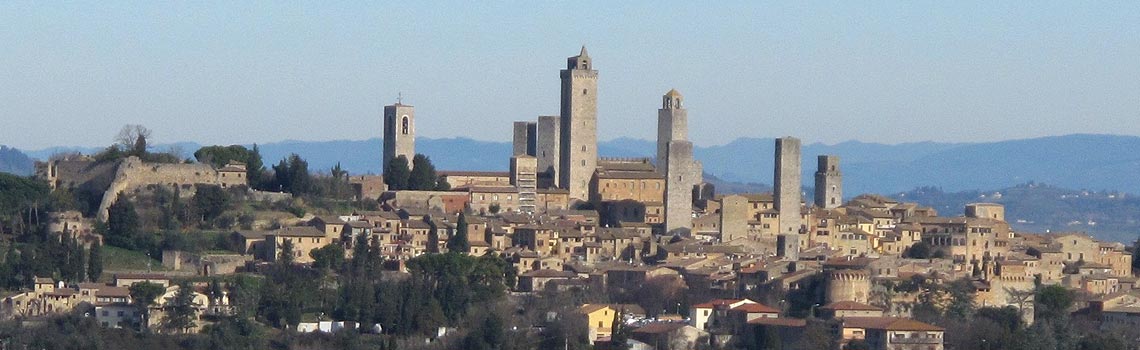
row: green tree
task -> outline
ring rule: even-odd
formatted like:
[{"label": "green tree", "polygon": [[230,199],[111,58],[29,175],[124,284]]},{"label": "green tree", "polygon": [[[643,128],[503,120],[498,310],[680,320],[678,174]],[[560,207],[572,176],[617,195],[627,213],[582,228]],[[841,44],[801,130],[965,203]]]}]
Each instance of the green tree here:
[{"label": "green tree", "polygon": [[196,311],[196,307],[194,303],[194,292],[192,287],[187,280],[179,284],[178,290],[168,304],[163,306],[166,312],[166,316],[164,320],[163,328],[181,333],[185,332],[189,329],[195,327]]},{"label": "green tree", "polygon": [[344,265],[345,259],[345,249],[339,244],[330,244],[320,248],[314,249],[310,252],[310,256],[313,260],[312,268],[321,269],[338,270]]},{"label": "green tree", "polygon": [[919,259],[927,259],[931,257],[932,253],[932,249],[931,245],[923,241],[915,243],[904,252],[903,256],[905,257]]},{"label": "green tree", "polygon": [[195,151],[193,155],[198,162],[211,165],[216,168],[220,168],[232,162],[236,162],[244,164],[248,164],[252,152],[244,146],[236,145],[229,146],[207,146]]},{"label": "green tree", "polygon": [[439,242],[439,229],[437,223],[430,217],[424,217],[424,221],[428,224],[429,230],[426,244],[425,251],[429,253],[440,253]]},{"label": "green tree", "polygon": [[294,245],[291,239],[286,238],[281,245],[281,250],[278,255],[277,259],[278,264],[285,266],[289,266],[294,263],[296,254]]},{"label": "green tree", "polygon": [[136,239],[139,234],[140,222],[138,214],[134,206],[125,195],[120,195],[114,203],[108,208],[107,237],[107,243],[114,246],[129,249],[137,249]]},{"label": "green tree", "polygon": [[451,190],[451,186],[447,179],[446,175],[440,175],[437,180],[435,191],[447,191]]},{"label": "green tree", "polygon": [[845,350],[871,350],[871,346],[864,341],[859,339],[855,339],[848,342],[843,348]]},{"label": "green tree", "polygon": [[263,161],[258,145],[254,144],[246,161],[247,180],[251,188],[264,189],[265,181],[264,175],[266,170]]},{"label": "green tree", "polygon": [[384,169],[384,179],[390,190],[404,190],[411,189],[409,186],[411,171],[408,160],[405,156],[401,155],[390,160],[386,169]]},{"label": "green tree", "polygon": [[195,209],[200,216],[202,221],[209,222],[219,217],[230,207],[231,197],[229,193],[224,190],[219,186],[213,185],[197,185],[197,190],[191,201]]},{"label": "green tree", "polygon": [[151,305],[154,304],[155,300],[165,292],[165,288],[160,284],[149,282],[141,282],[130,285],[129,289],[129,294],[133,304],[145,309]]},{"label": "green tree", "polygon": [[625,324],[623,318],[626,311],[623,307],[615,313],[611,323],[611,349],[621,350],[625,350],[629,348],[627,342],[629,338],[629,332],[628,328]]},{"label": "green tree", "polygon": [[411,170],[409,175],[408,186],[413,190],[436,190],[438,179],[435,168],[428,157],[422,154],[417,154],[413,157]]},{"label": "green tree", "polygon": [[1068,310],[1072,305],[1074,301],[1074,297],[1073,293],[1064,287],[1059,285],[1050,285],[1039,288],[1035,298],[1035,318],[1039,320],[1046,319],[1053,320],[1068,316]]},{"label": "green tree", "polygon": [[312,190],[312,178],[308,169],[308,163],[297,154],[293,154],[281,160],[278,165],[273,166],[276,189],[298,195],[310,194]]},{"label": "green tree", "polygon": [[468,224],[464,213],[460,213],[458,217],[456,230],[454,235],[447,240],[447,248],[449,252],[456,252],[465,254],[470,252],[470,244],[468,236]]}]

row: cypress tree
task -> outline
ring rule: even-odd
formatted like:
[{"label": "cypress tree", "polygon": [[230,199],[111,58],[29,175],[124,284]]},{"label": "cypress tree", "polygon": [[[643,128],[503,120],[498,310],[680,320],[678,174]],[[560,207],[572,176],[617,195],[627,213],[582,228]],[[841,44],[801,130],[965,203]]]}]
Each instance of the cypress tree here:
[{"label": "cypress tree", "polygon": [[103,268],[101,254],[102,256],[102,245],[98,242],[96,242],[91,245],[89,256],[87,263],[87,278],[92,282],[96,282],[101,276]]},{"label": "cypress tree", "polygon": [[464,214],[460,212],[457,222],[457,226],[455,234],[447,241],[447,248],[449,252],[470,253],[470,244],[468,236],[468,224]]}]

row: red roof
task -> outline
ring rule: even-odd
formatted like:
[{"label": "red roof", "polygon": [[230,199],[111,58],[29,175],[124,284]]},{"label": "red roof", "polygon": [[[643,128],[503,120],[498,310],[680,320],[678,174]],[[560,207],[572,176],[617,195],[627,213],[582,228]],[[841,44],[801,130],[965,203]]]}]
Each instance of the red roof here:
[{"label": "red roof", "polygon": [[852,317],[843,319],[843,327],[848,328],[880,329],[884,330],[903,331],[944,331],[943,328],[910,319],[893,317]]},{"label": "red roof", "polygon": [[733,304],[744,300],[746,299],[715,299],[708,302],[697,304],[692,307],[697,308],[712,308],[716,306],[723,306]]},{"label": "red roof", "polygon": [[778,314],[779,310],[773,308],[762,304],[756,303],[747,303],[749,304],[744,304],[731,309],[733,311],[740,311],[750,313],[774,313]]}]

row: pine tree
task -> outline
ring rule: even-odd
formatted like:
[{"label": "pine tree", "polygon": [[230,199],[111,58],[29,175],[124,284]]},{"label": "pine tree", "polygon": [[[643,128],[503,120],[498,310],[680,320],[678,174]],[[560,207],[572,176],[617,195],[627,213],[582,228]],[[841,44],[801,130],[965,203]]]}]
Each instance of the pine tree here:
[{"label": "pine tree", "polygon": [[386,169],[384,169],[384,178],[385,182],[388,186],[389,190],[404,190],[409,189],[409,179],[411,171],[409,165],[408,160],[405,156],[401,155],[390,160]]},{"label": "pine tree", "polygon": [[628,330],[624,323],[624,317],[625,309],[621,308],[620,310],[616,310],[611,326],[612,333],[611,334],[611,349],[624,350],[629,348],[627,342],[629,338]]},{"label": "pine tree", "polygon": [[86,280],[87,261],[88,259],[86,250],[81,243],[80,244],[76,238],[75,247],[75,251],[76,257],[74,265],[75,282],[81,282]]},{"label": "pine tree", "polygon": [[434,167],[428,157],[422,154],[416,154],[413,158],[411,171],[409,176],[408,185],[411,190],[418,190],[430,191],[436,189],[438,178]]},{"label": "pine tree", "polygon": [[447,241],[447,248],[449,252],[470,253],[470,244],[468,236],[468,224],[464,214],[460,212],[457,222],[457,226],[455,234]]},{"label": "pine tree", "polygon": [[107,243],[111,245],[127,249],[137,249],[134,240],[138,233],[140,225],[139,217],[133,204],[124,196],[119,196],[115,203],[108,208],[108,216]]},{"label": "pine tree", "polygon": [[169,304],[164,306],[167,310],[167,315],[165,321],[164,328],[180,332],[184,332],[188,329],[196,327],[195,318],[194,292],[189,282],[184,282],[179,285],[179,289]]}]

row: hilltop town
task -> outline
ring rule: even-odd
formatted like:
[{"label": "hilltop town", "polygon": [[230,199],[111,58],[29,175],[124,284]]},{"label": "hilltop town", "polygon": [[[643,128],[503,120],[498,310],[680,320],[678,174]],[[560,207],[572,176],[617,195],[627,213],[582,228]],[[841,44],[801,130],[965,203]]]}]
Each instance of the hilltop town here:
[{"label": "hilltop town", "polygon": [[[96,155],[67,154],[37,163],[33,178],[1,178],[9,188],[0,224],[5,241],[0,318],[31,324],[54,318],[96,324],[101,332],[155,333],[232,345],[243,336],[249,348],[342,341],[379,348],[575,349],[940,349],[1033,348],[1058,338],[1084,348],[1140,340],[1140,284],[1134,274],[1133,247],[1097,240],[1081,232],[1018,232],[1011,228],[1001,204],[977,202],[947,213],[883,195],[844,193],[842,160],[836,155],[816,154],[814,179],[801,179],[801,141],[793,136],[776,139],[771,193],[723,194],[705,180],[687,133],[690,124],[716,122],[695,108],[691,121],[682,92],[668,88],[657,107],[657,153],[653,158],[603,158],[597,149],[599,67],[584,47],[561,69],[559,112],[504,126],[514,145],[507,172],[435,169],[428,155],[416,153],[416,108],[400,99],[382,110],[383,148],[375,151],[384,175],[348,174],[338,168],[318,173],[296,155],[266,169],[256,147],[210,146],[197,151],[193,160],[149,152],[144,128],[124,128],[123,141]],[[805,180],[814,193],[804,194]]]}]

